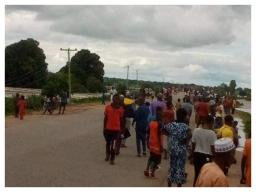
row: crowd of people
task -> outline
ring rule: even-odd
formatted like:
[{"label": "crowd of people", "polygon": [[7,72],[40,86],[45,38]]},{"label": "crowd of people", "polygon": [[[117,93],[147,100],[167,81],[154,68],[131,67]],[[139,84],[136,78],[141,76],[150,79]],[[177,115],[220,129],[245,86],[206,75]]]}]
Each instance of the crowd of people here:
[{"label": "crowd of people", "polygon": [[58,109],[58,114],[62,114],[63,115],[65,111],[67,103],[68,103],[68,99],[67,94],[66,92],[62,92],[60,95],[54,96],[45,96],[43,100],[43,114],[46,114],[47,111],[50,115],[51,114],[55,111],[54,110]]},{"label": "crowd of people", "polygon": [[[64,114],[68,100],[67,94],[66,92],[62,92],[60,95],[54,96],[53,97],[49,96],[44,96],[44,98],[42,100],[42,110],[44,115],[45,115],[47,111],[49,114],[53,114],[54,110],[58,109],[58,114]],[[26,110],[28,105],[24,95],[21,95],[18,93],[17,92],[14,98],[14,115],[16,118],[20,118],[20,120],[23,120],[26,113]]]},{"label": "crowd of people", "polygon": [[[155,177],[158,168],[163,156],[164,159],[169,159],[169,169],[167,178],[168,182],[168,186],[176,185],[179,187],[186,183],[187,175],[185,168],[187,158],[194,166],[194,179],[193,186],[198,187],[225,187],[229,186],[228,179],[228,171],[232,165],[236,163],[235,154],[235,150],[238,145],[238,138],[237,123],[232,116],[235,112],[236,105],[236,101],[234,97],[227,96],[222,98],[212,92],[208,93],[192,90],[186,92],[184,98],[179,98],[174,106],[172,99],[172,92],[168,90],[162,93],[157,94],[156,98],[143,94],[131,102],[132,98],[128,95],[114,94],[111,104],[105,106],[105,111],[103,132],[106,142],[106,155],[105,160],[110,162],[111,165],[115,164],[116,155],[120,155],[120,147],[126,147],[125,140],[131,136],[130,129],[135,126],[137,156],[149,156],[144,173],[145,177]],[[250,134],[245,145],[241,167],[241,183],[251,186],[251,151]],[[191,119],[193,110],[195,114],[195,120]],[[191,121],[194,121],[195,126],[191,127]]]}]

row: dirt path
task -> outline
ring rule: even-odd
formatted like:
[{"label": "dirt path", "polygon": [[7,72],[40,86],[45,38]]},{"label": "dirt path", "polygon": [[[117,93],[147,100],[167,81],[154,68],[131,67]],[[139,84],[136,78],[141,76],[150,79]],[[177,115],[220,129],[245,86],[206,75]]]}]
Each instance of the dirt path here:
[{"label": "dirt path", "polygon": [[[157,179],[149,179],[144,177],[143,172],[148,158],[142,157],[136,157],[135,134],[133,129],[131,133],[132,137],[126,141],[129,148],[121,149],[121,153],[116,160],[116,165],[112,166],[104,161],[105,151],[105,144],[102,132],[103,114],[103,105],[95,105],[89,106],[85,105],[75,108],[67,108],[67,113],[64,115],[32,115],[26,116],[24,122],[10,117],[6,117],[6,180],[6,186],[123,186],[131,187],[142,186],[146,187],[155,186],[167,186],[166,177],[169,162],[166,160],[162,160],[161,169],[156,173]],[[237,164],[232,166],[228,177],[230,181],[230,186],[240,186],[239,182],[240,174],[240,153],[237,153]],[[194,173],[193,166],[187,163],[186,168],[188,175],[188,179],[185,186],[192,186]]]}]

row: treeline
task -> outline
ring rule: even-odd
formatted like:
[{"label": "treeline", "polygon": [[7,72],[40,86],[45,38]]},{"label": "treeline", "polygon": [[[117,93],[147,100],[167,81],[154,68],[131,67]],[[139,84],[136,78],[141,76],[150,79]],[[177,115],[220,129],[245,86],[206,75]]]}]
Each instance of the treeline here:
[{"label": "treeline", "polygon": [[[235,80],[231,80],[229,84],[230,85],[228,85],[224,83],[220,84],[222,85],[210,87],[212,86],[205,86],[193,84],[181,84],[165,82],[148,81],[138,80],[128,80],[128,85],[129,89],[133,90],[134,89],[149,88],[153,89],[156,93],[161,92],[163,88],[168,88],[173,87],[179,91],[184,91],[191,89],[202,91],[210,90],[217,94],[221,96],[229,95],[237,97],[241,97],[246,99],[251,100],[251,89],[247,88],[242,88],[240,87],[236,88],[237,85]],[[123,93],[127,88],[127,80],[125,79],[104,77],[104,85],[107,86],[114,86],[117,90],[118,92]]]},{"label": "treeline", "polygon": [[[131,89],[150,88],[154,90],[157,93],[161,91],[163,87],[167,88],[174,87],[179,90],[186,90],[190,89],[203,90],[212,90],[222,96],[226,94],[240,96],[249,99],[251,98],[251,90],[247,88],[236,88],[236,84],[235,80],[231,80],[229,85],[222,83],[221,85],[213,87],[196,85],[194,84],[177,84],[166,82],[147,81],[139,80],[140,81],[132,80],[128,80],[128,88],[126,79],[104,77],[104,65],[100,60],[100,56],[85,49],[82,49],[75,54],[71,59],[70,65],[71,67],[71,82],[72,92],[93,92],[102,92],[105,86],[114,86],[122,94],[127,88]],[[47,68],[46,57],[42,48],[39,47],[39,42],[30,38],[28,39],[19,41],[10,45],[5,48],[5,86],[28,88],[41,88],[43,94],[51,96],[56,95],[64,91],[68,92],[68,69],[69,65],[68,63],[57,72],[53,73],[49,72]]]},{"label": "treeline", "polygon": [[[42,89],[42,93],[50,96],[58,94],[63,91],[68,92],[68,63],[56,73],[49,72],[47,68],[46,57],[42,48],[39,47],[39,42],[33,39],[29,38],[10,45],[5,48],[5,86],[15,87],[30,88],[37,88]],[[100,57],[96,53],[92,53],[88,50],[82,49],[75,54],[71,59],[71,82],[72,92],[101,92],[103,88],[104,64],[100,61]]]}]

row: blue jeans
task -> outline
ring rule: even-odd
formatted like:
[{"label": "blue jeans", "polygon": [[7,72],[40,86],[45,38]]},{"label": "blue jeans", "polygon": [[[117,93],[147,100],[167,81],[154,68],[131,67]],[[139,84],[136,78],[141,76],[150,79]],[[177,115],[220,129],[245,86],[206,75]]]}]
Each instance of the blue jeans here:
[{"label": "blue jeans", "polygon": [[138,131],[136,131],[136,136],[137,152],[139,154],[141,154],[141,146],[142,144],[143,153],[146,153],[146,133],[142,133]]}]

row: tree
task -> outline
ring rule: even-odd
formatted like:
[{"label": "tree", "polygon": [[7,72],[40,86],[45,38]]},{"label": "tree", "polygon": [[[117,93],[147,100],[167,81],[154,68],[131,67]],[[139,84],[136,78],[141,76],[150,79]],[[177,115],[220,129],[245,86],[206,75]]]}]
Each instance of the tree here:
[{"label": "tree", "polygon": [[229,86],[229,88],[231,95],[235,95],[236,81],[235,80],[231,80]]},{"label": "tree", "polygon": [[47,65],[48,65],[45,61],[46,57],[43,51],[39,46],[39,42],[30,38],[26,40],[22,40],[16,43],[10,45],[5,48],[5,85],[8,86],[18,87],[37,88],[41,88],[45,84],[47,77],[48,72],[47,71]]},{"label": "tree", "polygon": [[53,74],[49,74],[47,81],[47,82],[43,87],[42,91],[42,95],[53,96],[60,95],[63,91],[68,92],[68,79],[66,74],[60,73],[57,73]]},{"label": "tree", "polygon": [[[99,91],[101,91],[103,84],[104,69],[104,64],[100,61],[100,57],[98,55],[87,50],[81,49],[83,50],[78,51],[71,59],[71,72],[72,74],[81,84],[82,85],[89,90],[93,90],[94,92]],[[60,71],[66,73],[67,75],[68,71],[68,66],[66,65],[67,66],[63,67]],[[95,82],[95,88],[94,86],[93,88],[94,84]]]},{"label": "tree", "polygon": [[103,92],[102,91],[103,85],[101,81],[95,77],[93,76],[91,76],[87,78],[87,84],[86,88],[87,87],[90,93],[91,92],[93,93],[99,91]]},{"label": "tree", "polygon": [[228,91],[229,91],[228,86],[224,83],[222,83],[222,84],[216,87],[215,90],[219,96],[225,96]]},{"label": "tree", "polygon": [[118,83],[117,88],[116,88],[118,93],[121,94],[125,95],[127,87],[126,86],[124,83]]}]

